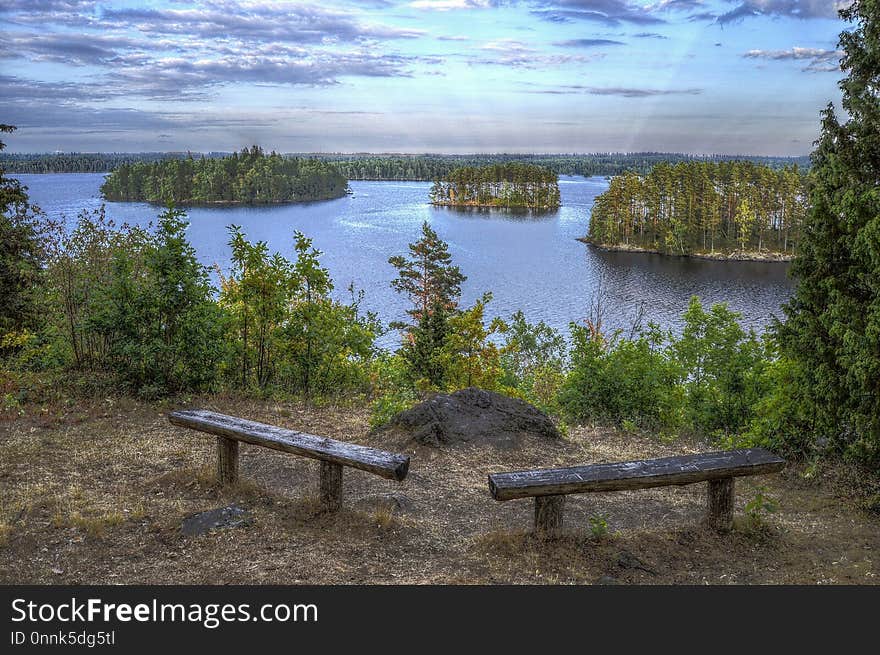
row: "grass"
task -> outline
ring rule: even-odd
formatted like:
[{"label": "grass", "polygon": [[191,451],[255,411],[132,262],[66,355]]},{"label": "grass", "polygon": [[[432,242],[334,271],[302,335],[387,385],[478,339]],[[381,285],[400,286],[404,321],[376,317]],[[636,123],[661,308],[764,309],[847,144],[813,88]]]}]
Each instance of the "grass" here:
[{"label": "grass", "polygon": [[[877,583],[876,551],[880,550],[880,516],[864,508],[875,488],[856,485],[859,476],[824,465],[809,470],[794,464],[783,473],[737,482],[735,530],[720,536],[700,526],[705,507],[705,485],[570,496],[566,503],[565,530],[561,538],[546,543],[530,533],[534,505],[528,500],[497,503],[488,495],[487,472],[655,457],[712,449],[697,441],[664,442],[654,437],[586,426],[572,426],[566,439],[555,442],[525,439],[520,447],[503,450],[472,444],[440,449],[413,445],[392,434],[370,432],[368,406],[251,399],[228,395],[194,397],[187,404],[411,455],[410,475],[400,484],[347,468],[342,511],[328,515],[317,501],[318,463],[312,460],[242,444],[238,485],[219,487],[214,474],[215,439],[170,425],[166,415],[176,402],[152,403],[123,398],[26,403],[0,421],[0,582],[91,584],[139,583],[420,584],[588,584],[606,580],[638,584]],[[186,516],[235,502],[254,518],[247,526],[184,538],[179,525]],[[751,520],[745,509],[759,494],[778,501],[778,509]],[[614,538],[595,538],[589,518],[603,517]]]}]

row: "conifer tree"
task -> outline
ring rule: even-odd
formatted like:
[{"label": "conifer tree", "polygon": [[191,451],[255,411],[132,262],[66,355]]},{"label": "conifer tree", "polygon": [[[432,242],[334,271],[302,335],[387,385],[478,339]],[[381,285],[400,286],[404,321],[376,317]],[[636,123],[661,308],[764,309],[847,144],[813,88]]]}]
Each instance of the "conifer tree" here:
[{"label": "conifer tree", "polygon": [[[4,177],[4,171],[0,168],[0,338],[10,332],[14,332],[33,327],[36,319],[37,293],[41,280],[41,264],[43,256],[43,247],[38,219],[40,211],[31,205],[25,188],[16,179]],[[12,126],[0,124],[0,133],[10,133],[16,129]],[[0,152],[6,145],[0,140]]]},{"label": "conifer tree", "polygon": [[[398,278],[392,281],[392,286],[395,290],[408,296],[413,307],[406,312],[417,322],[436,304],[442,305],[448,312],[455,309],[461,292],[460,286],[466,279],[458,267],[451,264],[451,256],[448,251],[448,246],[425,221],[422,226],[422,236],[417,242],[408,245],[411,255],[410,259],[400,256],[393,256],[387,261],[398,270]],[[392,327],[405,327],[399,324]]]},{"label": "conifer tree", "polygon": [[[839,15],[855,25],[855,29],[841,33],[839,45],[844,54],[841,63],[846,76],[840,83],[843,107],[850,120],[841,124],[831,103],[822,113],[821,136],[813,155],[809,190],[810,206],[793,272],[799,281],[794,296],[785,309],[786,323],[777,326],[781,349],[797,366],[804,416],[810,419],[813,434],[824,437],[845,454],[859,460],[876,463],[880,457],[880,190],[880,95],[880,0],[857,0]],[[792,434],[779,436],[784,440],[804,439],[792,430]]]}]

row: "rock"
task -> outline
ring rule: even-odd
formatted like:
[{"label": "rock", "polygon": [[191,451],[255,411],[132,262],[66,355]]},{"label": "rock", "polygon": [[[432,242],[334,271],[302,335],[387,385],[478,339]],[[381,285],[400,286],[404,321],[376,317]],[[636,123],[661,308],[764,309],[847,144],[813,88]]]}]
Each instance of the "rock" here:
[{"label": "rock", "polygon": [[194,514],[184,519],[181,526],[181,533],[186,536],[196,536],[205,534],[215,529],[235,528],[249,526],[254,522],[248,511],[234,504],[228,506]]},{"label": "rock", "polygon": [[523,401],[486,390],[471,387],[448,394],[438,394],[406,411],[402,412],[392,419],[386,429],[401,431],[419,443],[436,446],[466,442],[499,446],[516,446],[523,437],[536,437],[550,439],[561,439],[560,434],[550,419],[537,408]]}]

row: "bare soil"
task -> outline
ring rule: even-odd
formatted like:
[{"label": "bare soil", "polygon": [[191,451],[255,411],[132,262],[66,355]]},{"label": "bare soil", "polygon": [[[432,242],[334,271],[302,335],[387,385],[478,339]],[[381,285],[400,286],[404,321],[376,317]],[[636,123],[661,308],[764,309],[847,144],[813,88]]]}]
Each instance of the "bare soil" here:
[{"label": "bare soil", "polygon": [[[876,584],[880,551],[880,514],[868,511],[839,471],[789,466],[783,473],[737,480],[736,529],[723,536],[702,527],[706,484],[637,491],[568,496],[565,536],[545,543],[530,534],[533,503],[527,500],[498,503],[489,497],[487,472],[643,458],[712,450],[704,444],[679,440],[673,443],[588,426],[575,428],[561,442],[525,441],[515,450],[465,444],[439,448],[405,443],[368,432],[368,411],[361,407],[315,406],[212,395],[175,404],[155,404],[119,399],[27,407],[0,420],[0,583],[73,584],[153,583],[158,584],[370,584],[618,583],[659,584]],[[215,441],[210,436],[169,425],[166,412],[182,406],[201,407],[336,438],[405,452],[413,457],[408,478],[400,484],[346,468],[344,508],[337,514],[322,514],[316,501],[318,461],[241,444],[241,484],[219,489],[214,480]],[[250,525],[185,538],[179,527],[186,516],[232,503],[245,507],[254,518]],[[744,508],[759,489],[778,502],[779,508],[756,522],[745,517]]]}]

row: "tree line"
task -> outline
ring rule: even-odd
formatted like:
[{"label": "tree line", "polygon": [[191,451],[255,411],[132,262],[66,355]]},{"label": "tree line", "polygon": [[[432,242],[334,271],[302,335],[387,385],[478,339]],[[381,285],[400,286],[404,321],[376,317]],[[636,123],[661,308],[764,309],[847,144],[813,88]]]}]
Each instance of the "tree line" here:
[{"label": "tree line", "polygon": [[454,169],[442,180],[435,181],[430,192],[431,203],[439,205],[519,208],[535,210],[548,210],[557,208],[561,202],[557,174],[543,167],[515,162],[478,167],[461,167]]},{"label": "tree line", "polygon": [[805,177],[797,166],[776,169],[746,161],[724,162],[683,162],[675,165],[659,164],[646,175],[626,173],[612,179],[608,190],[595,199],[587,240],[598,245],[642,249],[676,255],[744,252],[793,254],[800,239],[807,208]]},{"label": "tree line", "polygon": [[266,155],[258,145],[227,157],[215,158],[188,156],[182,159],[164,159],[159,161],[122,164],[109,175],[101,186],[101,192],[104,198],[111,201],[137,201],[167,204],[186,205],[206,203],[241,203],[246,204],[296,202],[331,199],[343,196],[347,189],[347,179],[329,163],[311,159],[287,158],[274,152]]},{"label": "tree line", "polygon": [[70,173],[103,173],[110,172],[122,165],[143,162],[150,162],[173,158],[185,158],[189,153],[153,152],[129,153],[9,153],[0,155],[0,164],[7,172],[27,174]]},{"label": "tree line", "polygon": [[[403,155],[399,154],[354,154],[288,153],[283,156],[304,159],[315,159],[333,164],[348,180],[432,181],[443,178],[459,166],[483,166],[508,163],[515,161],[547,167],[559,175],[614,176],[629,171],[645,174],[654,166],[661,163],[676,163],[684,161],[710,161],[717,162],[741,159],[775,168],[796,165],[803,169],[809,168],[809,157],[754,157],[723,155],[698,155],[678,153],[647,153],[540,154]],[[0,154],[0,165],[12,173],[110,172],[124,164],[159,161],[166,159],[185,159],[193,155],[185,152],[149,153],[14,153]],[[212,152],[198,156],[206,158],[222,158],[232,153]]]}]

